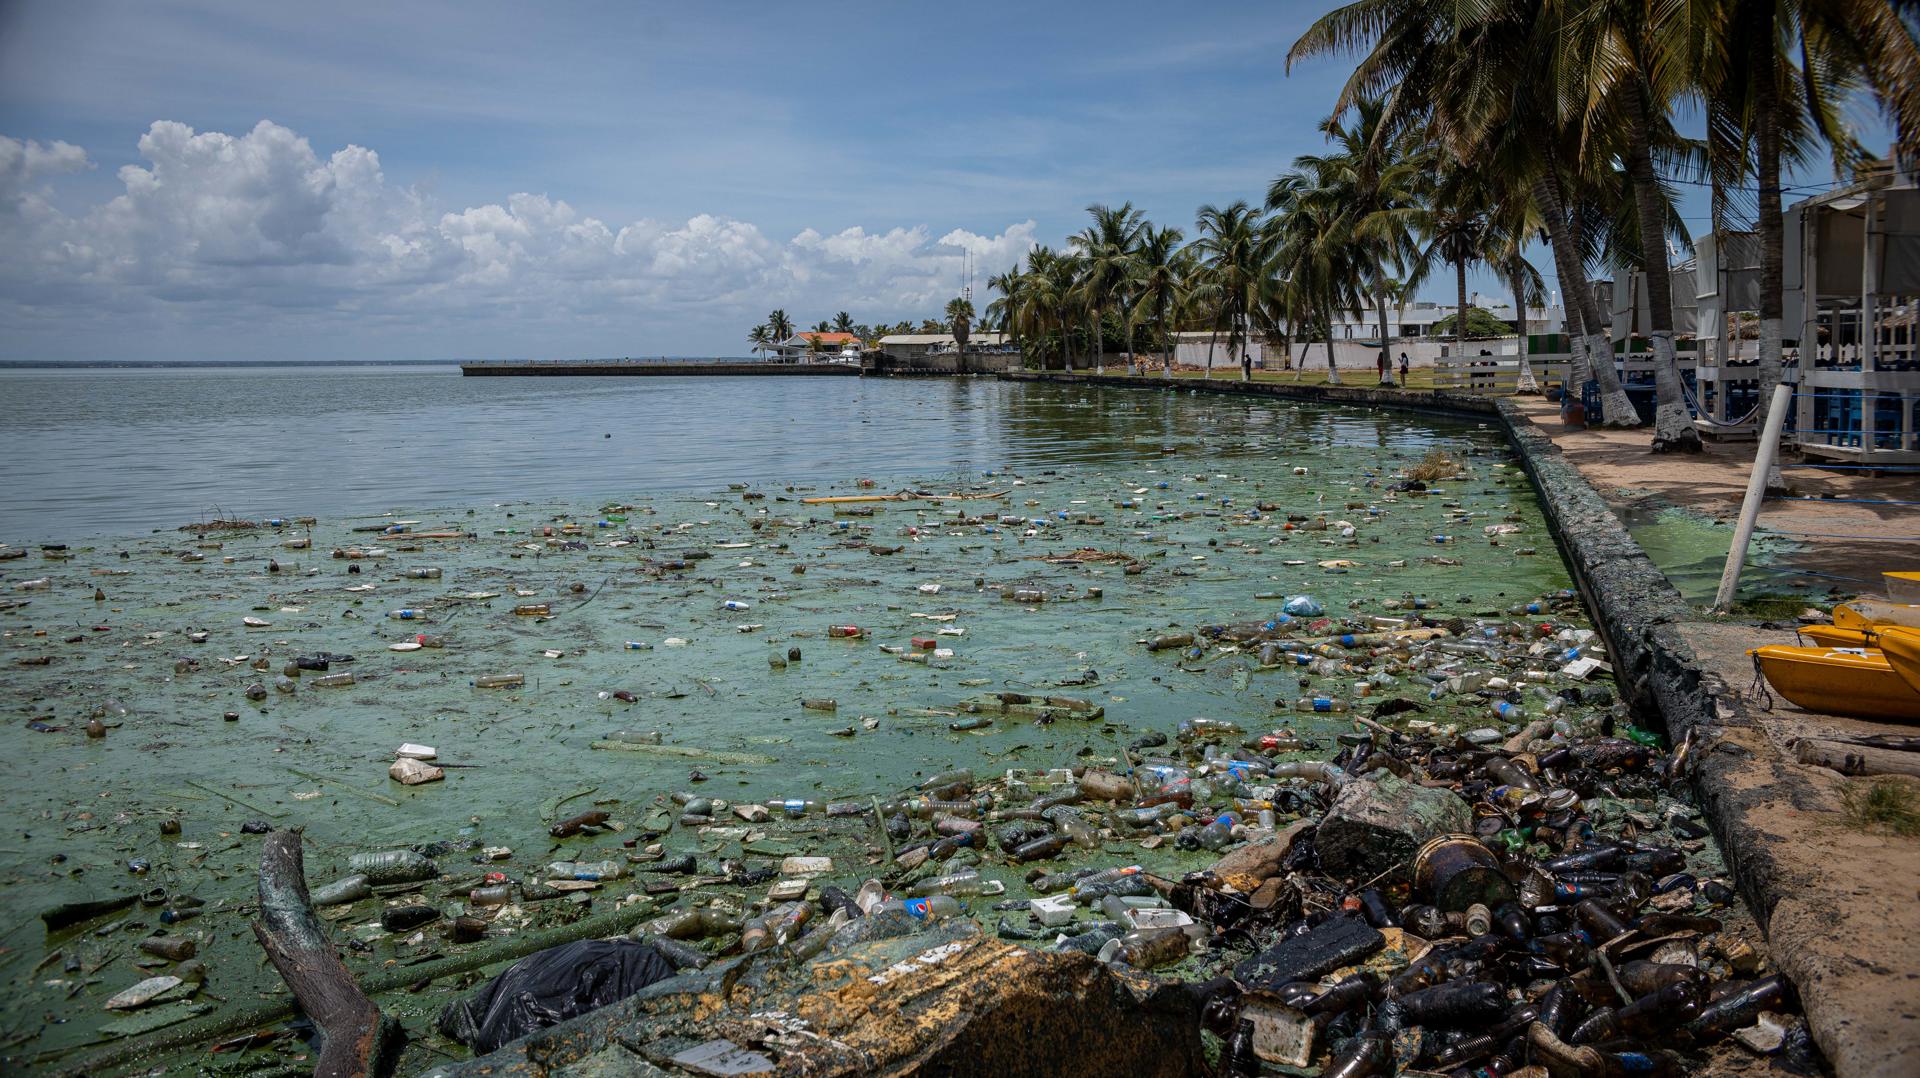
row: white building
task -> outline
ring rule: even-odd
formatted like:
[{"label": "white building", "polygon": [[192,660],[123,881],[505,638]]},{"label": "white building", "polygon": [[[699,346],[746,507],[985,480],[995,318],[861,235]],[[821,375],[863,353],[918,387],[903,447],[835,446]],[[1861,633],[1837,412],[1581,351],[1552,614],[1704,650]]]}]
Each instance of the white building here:
[{"label": "white building", "polygon": [[[863,348],[863,342],[855,334],[847,333],[805,331],[797,333],[784,341],[775,343],[771,348],[770,362],[782,362],[786,363],[850,359],[857,363]],[[818,347],[813,346],[817,339]]]},{"label": "white building", "polygon": [[[1398,339],[1429,337],[1436,334],[1435,326],[1457,313],[1454,304],[1429,301],[1415,301],[1386,308],[1387,337]],[[1378,310],[1340,312],[1332,326],[1334,341],[1377,340],[1381,330]],[[1565,322],[1564,306],[1557,304],[1544,307],[1529,307],[1527,311],[1527,332],[1532,335],[1562,332]],[[1472,292],[1469,306],[1483,308],[1495,318],[1512,326],[1516,321],[1515,308],[1510,301],[1496,302],[1492,297]]]},{"label": "white building", "polygon": [[[892,334],[882,337],[879,342],[880,349],[895,361],[910,361],[932,355],[944,355],[958,352],[957,340],[952,333],[915,333],[911,334]],[[995,353],[1007,350],[1007,335],[996,332],[970,332],[968,343],[968,353]]]}]

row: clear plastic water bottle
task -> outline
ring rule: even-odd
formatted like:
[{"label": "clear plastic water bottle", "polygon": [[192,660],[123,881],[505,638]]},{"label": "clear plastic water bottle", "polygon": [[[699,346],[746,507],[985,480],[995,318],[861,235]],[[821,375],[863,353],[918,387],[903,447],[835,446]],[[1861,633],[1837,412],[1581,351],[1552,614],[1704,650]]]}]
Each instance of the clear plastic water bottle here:
[{"label": "clear plastic water bottle", "polygon": [[949,896],[973,896],[985,893],[987,881],[975,872],[969,871],[924,879],[913,885],[908,892],[910,897]]},{"label": "clear plastic water bottle", "polygon": [[1198,844],[1209,850],[1220,850],[1232,841],[1232,832],[1237,820],[1232,813],[1223,813],[1214,820],[1200,829],[1197,834]]},{"label": "clear plastic water bottle", "polygon": [[548,867],[549,879],[590,881],[620,879],[628,873],[626,865],[618,861],[604,860],[597,862],[577,862],[567,861],[550,863]]},{"label": "clear plastic water bottle", "polygon": [[1294,710],[1304,712],[1327,713],[1344,713],[1349,710],[1347,702],[1343,699],[1335,697],[1303,697],[1296,698],[1292,706]]},{"label": "clear plastic water bottle", "polygon": [[897,909],[918,920],[932,921],[960,915],[964,912],[964,908],[957,898],[946,895],[934,895],[887,902],[880,905],[879,911]]},{"label": "clear plastic water bottle", "polygon": [[426,618],[426,611],[415,608],[402,608],[389,611],[388,618],[399,620],[417,620]]},{"label": "clear plastic water bottle", "polygon": [[403,849],[351,855],[349,862],[350,871],[364,875],[370,884],[379,885],[416,882],[438,876],[438,869],[432,860],[415,851]]}]

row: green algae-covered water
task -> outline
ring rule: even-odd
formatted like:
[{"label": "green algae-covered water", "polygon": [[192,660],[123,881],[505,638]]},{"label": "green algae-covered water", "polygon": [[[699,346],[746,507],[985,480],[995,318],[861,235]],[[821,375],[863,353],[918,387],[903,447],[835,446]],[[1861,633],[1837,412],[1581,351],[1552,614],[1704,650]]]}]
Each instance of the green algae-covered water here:
[{"label": "green algae-covered water", "polygon": [[[1303,756],[1326,759],[1346,718],[1285,709],[1301,692],[1358,701],[1351,678],[1256,669],[1248,653],[1190,662],[1143,646],[1155,634],[1274,618],[1286,596],[1310,595],[1333,619],[1402,613],[1418,599],[1433,614],[1506,620],[1509,608],[1571,585],[1530,488],[1494,430],[1385,412],[1023,386],[1021,408],[1043,460],[862,431],[794,479],[743,458],[729,481],[671,491],[603,482],[596,495],[373,512],[309,509],[297,490],[272,497],[281,524],[81,539],[4,564],[1,686],[15,719],[0,732],[9,786],[0,851],[4,1051],[22,1063],[105,1038],[103,1000],[148,975],[135,944],[170,906],[138,906],[75,933],[48,936],[36,915],[59,902],[153,890],[206,903],[171,930],[196,936],[210,973],[197,1006],[270,997],[281,990],[247,929],[260,841],[243,824],[306,828],[310,878],[335,878],[352,852],[438,843],[445,871],[536,877],[548,860],[617,857],[673,790],[739,801],[884,797],[949,766],[987,774],[1118,760],[1124,742],[1196,716],[1234,720],[1250,732],[1290,726],[1310,740]],[[1103,720],[997,718],[981,730],[952,731],[966,701],[1001,690],[1071,695],[1104,709]],[[444,939],[383,934],[365,902],[339,912],[356,974],[450,950]],[[1387,489],[1407,466],[1437,447],[1465,463],[1471,476],[1412,495]],[[1398,687],[1434,720],[1504,728],[1475,696],[1428,703],[1424,683]],[[626,830],[563,845],[546,834],[554,819],[591,806],[607,809]],[[437,748],[445,780],[407,788],[386,773],[405,741]],[[806,505],[804,497],[878,495],[901,489],[998,495],[970,500]],[[312,669],[275,691],[286,662],[325,653],[353,685],[321,688]],[[616,731],[653,732],[682,755],[594,748]],[[456,985],[398,1003],[416,1034]],[[925,409],[1008,387],[921,386]],[[720,850],[680,828],[662,839],[671,852]],[[742,856],[779,851],[733,835],[725,851]],[[510,858],[474,867],[475,847],[511,847]],[[507,689],[475,686],[503,673],[524,678]],[[848,886],[877,868],[842,863]],[[425,633],[442,646],[392,651]]]}]

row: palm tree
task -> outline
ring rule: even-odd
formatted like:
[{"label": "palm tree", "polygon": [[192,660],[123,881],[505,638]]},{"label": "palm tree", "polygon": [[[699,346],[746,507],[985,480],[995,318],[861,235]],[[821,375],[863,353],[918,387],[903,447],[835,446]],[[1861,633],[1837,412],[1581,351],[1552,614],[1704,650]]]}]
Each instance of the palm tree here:
[{"label": "palm tree", "polygon": [[[1297,157],[1293,168],[1311,177],[1311,185],[1302,195],[1329,203],[1336,212],[1332,220],[1337,242],[1350,246],[1364,276],[1362,291],[1372,299],[1378,315],[1380,366],[1387,373],[1382,384],[1392,384],[1388,341],[1387,302],[1417,249],[1411,230],[1416,217],[1419,181],[1429,159],[1417,151],[1416,140],[1405,134],[1392,134],[1385,125],[1386,107],[1382,99],[1368,96],[1355,104],[1353,124],[1344,123],[1344,112],[1330,117],[1319,126],[1337,152]],[[1291,193],[1278,180],[1269,190],[1269,208]]]},{"label": "palm tree", "polygon": [[767,322],[770,345],[776,345],[783,344],[792,338],[794,331],[794,326],[784,309],[776,309],[770,313]]},{"label": "palm tree", "polygon": [[1688,68],[1682,55],[1685,38],[1681,4],[1649,5],[1640,0],[1604,0],[1569,9],[1562,19],[1555,62],[1572,93],[1563,92],[1563,122],[1578,125],[1587,152],[1618,150],[1631,183],[1642,269],[1647,278],[1648,310],[1656,387],[1653,452],[1700,453],[1704,448],[1689,414],[1675,352],[1671,278],[1665,243],[1670,206],[1653,161],[1654,145],[1665,133],[1672,107],[1687,91]]},{"label": "palm tree", "polygon": [[[1096,355],[1096,369],[1103,369],[1104,312],[1117,306],[1126,307],[1125,288],[1134,275],[1134,263],[1145,222],[1142,215],[1129,202],[1115,208],[1097,204],[1087,207],[1094,223],[1068,240],[1082,260],[1081,299],[1086,307]],[[1130,374],[1137,373],[1129,338],[1127,344]],[[1130,337],[1131,327],[1128,323],[1126,330]]]},{"label": "palm tree", "polygon": [[1557,94],[1562,74],[1555,65],[1560,18],[1555,0],[1495,0],[1473,5],[1434,4],[1417,0],[1355,0],[1321,17],[1289,50],[1288,64],[1325,52],[1353,50],[1363,55],[1335,102],[1338,111],[1371,94],[1388,93],[1386,131],[1426,130],[1447,160],[1482,168],[1510,189],[1529,193],[1546,229],[1569,314],[1573,360],[1569,390],[1583,383],[1590,374],[1597,383],[1607,425],[1635,426],[1640,423],[1614,368],[1603,321],[1585,270],[1591,253],[1584,224],[1596,159],[1583,156],[1584,147],[1565,121]]},{"label": "palm tree", "polygon": [[1280,284],[1273,302],[1277,319],[1284,319],[1291,335],[1306,341],[1294,381],[1304,376],[1306,353],[1317,331],[1325,342],[1330,384],[1341,384],[1332,337],[1333,320],[1338,311],[1362,306],[1359,288],[1364,276],[1352,261],[1358,249],[1345,241],[1341,229],[1342,208],[1337,200],[1317,185],[1315,176],[1305,169],[1296,169],[1278,177],[1269,187],[1268,202],[1275,215],[1272,229]]},{"label": "palm tree", "polygon": [[854,324],[849,313],[845,311],[840,311],[835,316],[832,322],[832,331],[839,333],[852,333],[854,329]]},{"label": "palm tree", "polygon": [[1481,169],[1456,166],[1445,168],[1427,192],[1417,225],[1426,245],[1421,252],[1413,283],[1418,284],[1435,265],[1444,263],[1454,268],[1457,297],[1454,332],[1457,355],[1465,357],[1469,301],[1466,276],[1469,266],[1482,261],[1490,226],[1487,209],[1490,194]]},{"label": "palm tree", "polygon": [[1069,316],[1074,306],[1080,276],[1075,257],[1043,246],[1036,246],[1028,255],[1030,286],[1029,301],[1034,324],[1057,335],[1060,344],[1062,369],[1072,369]]},{"label": "palm tree", "polygon": [[1017,264],[1012,270],[989,277],[988,288],[999,293],[999,297],[989,303],[986,314],[989,322],[996,324],[1016,351],[1020,350],[1020,312],[1027,300],[1026,293],[1030,281]]},{"label": "palm tree", "polygon": [[[1216,340],[1222,327],[1227,331],[1229,356],[1239,353],[1243,361],[1243,379],[1248,377],[1246,362],[1248,337],[1254,312],[1263,302],[1272,281],[1275,232],[1264,226],[1259,212],[1242,199],[1223,207],[1203,205],[1197,214],[1195,248],[1204,266],[1207,288],[1213,299],[1213,333]],[[1212,347],[1210,340],[1207,373],[1210,378]]]},{"label": "palm tree", "polygon": [[1534,232],[1537,215],[1530,202],[1509,198],[1497,204],[1493,212],[1482,260],[1509,284],[1514,296],[1517,345],[1519,368],[1516,392],[1522,394],[1538,394],[1540,390],[1531,366],[1528,349],[1528,307],[1534,304],[1545,304],[1544,281],[1525,255],[1525,247]]},{"label": "palm tree", "polygon": [[967,373],[966,362],[966,346],[970,335],[971,323],[975,313],[972,303],[964,297],[956,297],[948,302],[945,308],[945,314],[950,332],[954,336],[958,350],[956,362],[956,373]]},{"label": "palm tree", "polygon": [[1163,378],[1171,378],[1174,352],[1173,336],[1167,320],[1169,311],[1179,305],[1183,283],[1182,246],[1183,234],[1178,228],[1147,226],[1143,231],[1135,259],[1135,308],[1128,316],[1129,325],[1149,316],[1163,345]]},{"label": "palm tree", "polygon": [[769,326],[764,323],[753,327],[748,336],[748,339],[753,351],[764,361],[764,353],[770,342]]}]

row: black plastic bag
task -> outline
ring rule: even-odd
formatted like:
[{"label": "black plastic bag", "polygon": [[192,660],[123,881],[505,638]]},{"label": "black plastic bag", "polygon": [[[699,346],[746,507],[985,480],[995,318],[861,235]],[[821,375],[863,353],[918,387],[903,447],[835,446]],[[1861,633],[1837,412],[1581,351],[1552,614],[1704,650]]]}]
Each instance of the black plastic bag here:
[{"label": "black plastic bag", "polygon": [[675,968],[646,943],[590,940],[565,944],[527,956],[470,995],[445,1007],[436,1023],[442,1034],[468,1045],[477,1054],[485,1054],[526,1035],[625,998],[654,983],[674,975]]}]

